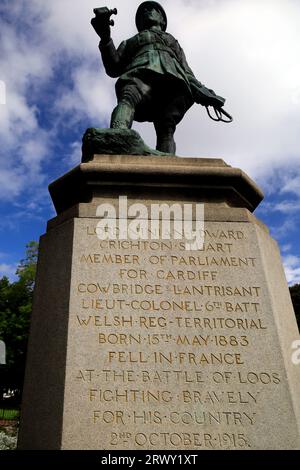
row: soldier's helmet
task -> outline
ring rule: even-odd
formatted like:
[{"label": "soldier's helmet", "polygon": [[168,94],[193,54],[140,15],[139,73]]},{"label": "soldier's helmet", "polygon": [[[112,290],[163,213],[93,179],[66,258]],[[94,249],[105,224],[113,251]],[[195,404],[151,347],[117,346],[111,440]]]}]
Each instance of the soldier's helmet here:
[{"label": "soldier's helmet", "polygon": [[146,1],[142,3],[141,3],[138,8],[136,14],[135,20],[138,31],[142,31],[143,29],[143,11],[147,8],[153,7],[154,8],[159,11],[162,15],[164,20],[164,24],[162,26],[163,31],[166,31],[167,25],[167,17],[165,11],[161,5],[158,2],[154,1]]}]

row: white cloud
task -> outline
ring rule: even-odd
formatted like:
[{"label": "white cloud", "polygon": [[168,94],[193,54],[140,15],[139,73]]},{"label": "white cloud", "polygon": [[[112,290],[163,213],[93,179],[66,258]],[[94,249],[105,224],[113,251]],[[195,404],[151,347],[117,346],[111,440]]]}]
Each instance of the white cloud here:
[{"label": "white cloud", "polygon": [[0,80],[0,105],[5,105],[6,103],[6,85],[4,81],[2,80]]},{"label": "white cloud", "polygon": [[16,264],[12,264],[0,263],[0,278],[4,277],[2,276],[7,276],[11,280],[15,280],[15,275],[17,267],[17,265]]},{"label": "white cloud", "polygon": [[[285,214],[289,216],[292,214],[294,215],[299,211],[300,207],[300,199],[287,199],[277,202],[274,201],[270,202],[265,202],[261,208],[260,209],[261,213],[279,212],[283,214]],[[275,192],[276,191],[276,187],[275,186],[274,191]]]},{"label": "white cloud", "polygon": [[70,144],[70,152],[68,155],[66,163],[68,165],[72,164],[71,165],[73,166],[79,164],[81,159],[81,149],[82,143],[78,141],[75,141]]},{"label": "white cloud", "polygon": [[20,194],[24,184],[24,175],[17,170],[6,168],[8,169],[2,168],[4,169],[0,169],[0,198],[5,199],[8,195],[11,197],[16,197]]},{"label": "white cloud", "polygon": [[289,217],[287,217],[284,221],[277,225],[276,227],[272,226],[270,228],[272,234],[276,240],[285,239],[289,236],[295,231],[297,227],[296,222],[293,218]]},{"label": "white cloud", "polygon": [[42,45],[37,43],[34,25],[32,25],[32,35],[27,38],[22,31],[18,22],[5,22],[5,15],[1,15],[0,30],[1,35],[0,46],[0,70],[6,86],[6,104],[0,107],[0,137],[1,141],[0,158],[0,195],[2,199],[14,199],[31,185],[35,186],[42,181],[41,162],[46,153],[47,142],[48,136],[40,128],[37,117],[39,111],[37,105],[31,104],[32,94],[31,90],[37,82],[41,83],[51,75],[51,66],[46,53],[43,53]]},{"label": "white cloud", "polygon": [[297,23],[300,18],[300,5],[292,1],[254,1],[220,1],[217,6],[212,3],[209,9],[195,11],[192,22],[182,33],[192,68],[199,79],[227,98],[226,108],[234,115],[234,123],[226,125],[209,122],[196,105],[190,112],[191,116],[183,122],[178,145],[185,154],[221,156],[228,162],[241,167],[254,176],[271,171],[272,168],[292,160],[299,160],[298,136],[300,105],[293,102],[292,97],[300,82],[300,63],[294,59],[300,55],[300,33]]},{"label": "white cloud", "polygon": [[57,100],[56,106],[61,116],[65,113],[71,113],[71,118],[73,122],[80,120],[84,116],[88,116],[93,124],[91,127],[109,127],[109,116],[115,100],[113,83],[105,76],[100,74],[100,64],[98,68],[86,69],[85,66],[79,66],[74,72],[73,77],[73,87],[65,92],[64,95]]},{"label": "white cloud", "polygon": [[287,256],[283,256],[283,263],[287,280],[290,285],[292,285],[300,282],[300,257],[299,257],[292,255],[285,255]]},{"label": "white cloud", "polygon": [[296,175],[296,176],[289,178],[285,183],[281,190],[281,192],[286,193],[292,193],[296,195],[300,198],[300,175]]},{"label": "white cloud", "polygon": [[0,118],[0,134],[1,138],[4,142],[11,143],[13,139],[20,136],[25,132],[32,132],[37,129],[36,108],[28,103],[27,93],[29,88],[35,80],[43,81],[50,76],[51,66],[46,53],[43,53],[42,45],[37,45],[28,40],[28,42],[18,31],[17,25],[13,24],[7,25],[2,18],[0,23],[1,29],[1,41],[0,45],[1,55],[1,73],[6,85],[6,105],[1,107]]},{"label": "white cloud", "polygon": [[281,249],[282,253],[286,253],[291,251],[292,247],[292,245],[290,244],[283,244],[282,246],[281,244]]}]

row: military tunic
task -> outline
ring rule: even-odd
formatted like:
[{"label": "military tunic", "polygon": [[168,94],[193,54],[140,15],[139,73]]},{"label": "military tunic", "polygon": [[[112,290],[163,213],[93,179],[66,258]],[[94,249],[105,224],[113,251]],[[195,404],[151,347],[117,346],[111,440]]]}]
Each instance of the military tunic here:
[{"label": "military tunic", "polygon": [[[170,108],[174,110],[173,114],[176,124],[180,121],[187,110],[194,103],[193,88],[201,86],[188,65],[183,51],[178,42],[172,35],[166,32],[153,30],[144,30],[131,38],[121,43],[117,51],[111,39],[106,45],[99,44],[105,70],[110,77],[119,77],[116,83],[116,92],[119,100],[125,88],[134,86],[138,91],[141,97],[141,106],[136,107],[135,119],[141,121],[154,121],[158,113],[170,112]],[[176,101],[176,109],[172,104]]]}]

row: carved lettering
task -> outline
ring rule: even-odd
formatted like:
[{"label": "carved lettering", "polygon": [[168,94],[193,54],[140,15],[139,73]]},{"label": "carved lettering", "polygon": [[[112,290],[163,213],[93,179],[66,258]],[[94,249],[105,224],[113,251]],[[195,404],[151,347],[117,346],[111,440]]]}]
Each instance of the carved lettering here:
[{"label": "carved lettering", "polygon": [[76,358],[76,369],[72,371],[72,384],[80,421],[87,420],[92,429],[88,436],[101,436],[100,447],[110,448],[161,449],[250,449],[257,429],[265,421],[264,407],[273,391],[279,392],[284,378],[276,369],[276,364],[258,360],[259,354],[257,342],[270,341],[273,336],[273,326],[268,313],[270,307],[265,301],[267,293],[259,272],[261,260],[252,244],[247,243],[248,229],[234,230],[246,224],[232,224],[233,230],[224,230],[223,225],[208,222],[203,232],[204,244],[200,250],[188,251],[184,240],[101,240],[97,238],[96,222],[82,223],[82,233],[86,240],[83,250],[76,255],[77,276],[70,304],[70,320],[78,354]]}]

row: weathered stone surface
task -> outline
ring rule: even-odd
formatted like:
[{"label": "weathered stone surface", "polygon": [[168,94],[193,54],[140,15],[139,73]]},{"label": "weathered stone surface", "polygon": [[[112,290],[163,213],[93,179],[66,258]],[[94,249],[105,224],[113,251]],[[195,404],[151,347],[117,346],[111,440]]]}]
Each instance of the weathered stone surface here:
[{"label": "weathered stone surface", "polygon": [[74,224],[71,220],[65,224],[58,227],[40,238],[38,268],[34,296],[34,305],[31,324],[31,344],[28,351],[26,374],[26,384],[23,395],[22,422],[19,442],[20,446],[29,449],[59,449],[61,444],[63,425],[66,361],[67,356],[70,289],[73,245],[72,241]]},{"label": "weathered stone surface", "polygon": [[167,200],[189,200],[243,208],[253,211],[263,198],[262,192],[252,180],[240,169],[230,167],[221,159],[213,159],[183,158],[171,156],[163,156],[101,155],[95,154],[91,161],[79,165],[50,185],[49,190],[56,210],[58,214],[79,203],[87,203],[96,202],[105,197],[118,198],[118,195],[125,191],[131,199],[140,199],[152,201]]},{"label": "weathered stone surface", "polygon": [[130,129],[88,128],[83,136],[82,145],[82,162],[90,161],[94,154],[127,155],[169,155],[162,152],[149,148],[144,142],[137,131]]},{"label": "weathered stone surface", "polygon": [[[97,236],[96,207],[102,202],[117,202],[113,186],[96,185],[96,177],[84,180],[86,186],[93,180],[90,202],[73,199],[57,217],[49,222],[47,234],[42,238],[20,436],[19,448],[106,449],[299,449],[299,367],[291,362],[292,342],[299,337],[277,245],[270,237],[266,229],[245,207],[253,206],[255,185],[240,175],[231,176],[232,192],[220,183],[216,203],[208,186],[198,193],[195,180],[171,178],[172,185],[165,183],[165,203],[205,203],[204,247],[196,251],[186,251],[185,240],[100,240]],[[121,194],[128,194],[128,203],[144,202],[147,208],[161,197],[145,185],[145,194],[133,184],[127,184]],[[120,173],[122,157],[107,157],[106,165]],[[56,195],[68,183],[68,176],[51,189]],[[91,161],[93,175],[99,170],[99,183],[103,175],[101,166]],[[232,169],[218,161],[216,175]],[[151,170],[151,159],[145,159],[148,175]],[[200,160],[197,174],[208,165]],[[140,159],[134,169],[140,176]],[[236,207],[230,207],[233,193],[235,197]]]}]

